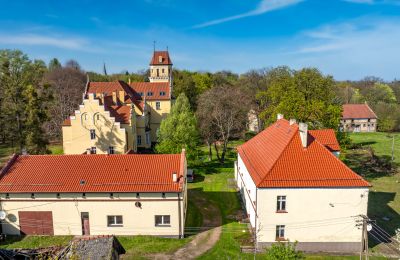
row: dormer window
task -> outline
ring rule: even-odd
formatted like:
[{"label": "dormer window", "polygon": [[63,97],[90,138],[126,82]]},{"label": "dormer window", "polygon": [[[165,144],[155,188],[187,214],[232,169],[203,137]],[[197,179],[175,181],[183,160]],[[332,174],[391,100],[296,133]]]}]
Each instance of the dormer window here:
[{"label": "dormer window", "polygon": [[166,92],[162,91],[160,92],[160,96],[165,96],[166,94]]},{"label": "dormer window", "polygon": [[159,63],[162,63],[163,59],[163,57],[161,56],[159,56]]},{"label": "dormer window", "polygon": [[143,92],[139,92],[139,94],[142,98],[143,95]]},{"label": "dormer window", "polygon": [[147,96],[153,96],[153,92],[147,92]]}]

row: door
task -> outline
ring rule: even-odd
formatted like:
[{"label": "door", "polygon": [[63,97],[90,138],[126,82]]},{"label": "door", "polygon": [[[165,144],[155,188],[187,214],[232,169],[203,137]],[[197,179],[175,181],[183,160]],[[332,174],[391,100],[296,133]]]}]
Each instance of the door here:
[{"label": "door", "polygon": [[18,211],[19,219],[20,231],[21,235],[54,235],[53,223],[52,212],[50,211]]},{"label": "door", "polygon": [[87,212],[83,212],[81,213],[82,229],[82,235],[90,235],[90,230],[89,213]]}]

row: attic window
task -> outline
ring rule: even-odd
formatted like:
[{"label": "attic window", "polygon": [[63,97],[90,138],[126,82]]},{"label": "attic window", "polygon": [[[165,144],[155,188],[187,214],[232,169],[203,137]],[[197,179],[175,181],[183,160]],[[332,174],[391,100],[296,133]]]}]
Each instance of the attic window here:
[{"label": "attic window", "polygon": [[143,92],[139,92],[139,94],[142,98],[143,95]]},{"label": "attic window", "polygon": [[147,96],[153,96],[153,92],[147,92]]},{"label": "attic window", "polygon": [[163,61],[163,57],[161,56],[159,56],[159,63],[162,63]]},{"label": "attic window", "polygon": [[166,92],[162,91],[160,92],[160,96],[165,96],[166,94]]}]

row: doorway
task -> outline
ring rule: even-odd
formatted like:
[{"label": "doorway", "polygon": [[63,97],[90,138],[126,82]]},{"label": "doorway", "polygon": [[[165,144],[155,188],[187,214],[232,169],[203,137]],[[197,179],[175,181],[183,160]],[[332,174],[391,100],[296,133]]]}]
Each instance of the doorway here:
[{"label": "doorway", "polygon": [[82,235],[90,235],[90,228],[89,217],[89,213],[87,212],[81,212],[82,231]]}]

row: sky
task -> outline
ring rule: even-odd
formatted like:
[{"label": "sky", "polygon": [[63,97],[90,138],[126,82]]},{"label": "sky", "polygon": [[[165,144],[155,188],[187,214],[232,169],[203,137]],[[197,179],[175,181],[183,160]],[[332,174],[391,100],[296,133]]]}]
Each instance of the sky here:
[{"label": "sky", "polygon": [[267,68],[286,65],[294,69],[300,69],[304,67],[315,67],[339,80],[356,80],[373,75],[387,80],[400,79],[400,0],[212,0],[193,1],[189,0],[121,0],[105,1],[39,0],[35,1],[7,0],[0,0],[0,49],[19,49],[28,54],[31,59],[41,59],[47,62],[56,56],[62,63],[70,59],[76,59],[85,70],[102,72],[104,62],[109,73],[118,73],[126,70],[133,72],[147,68],[152,54],[154,41],[157,50],[164,50],[168,47],[175,68],[197,71],[211,71],[228,70],[238,73],[244,73],[252,69]]}]

